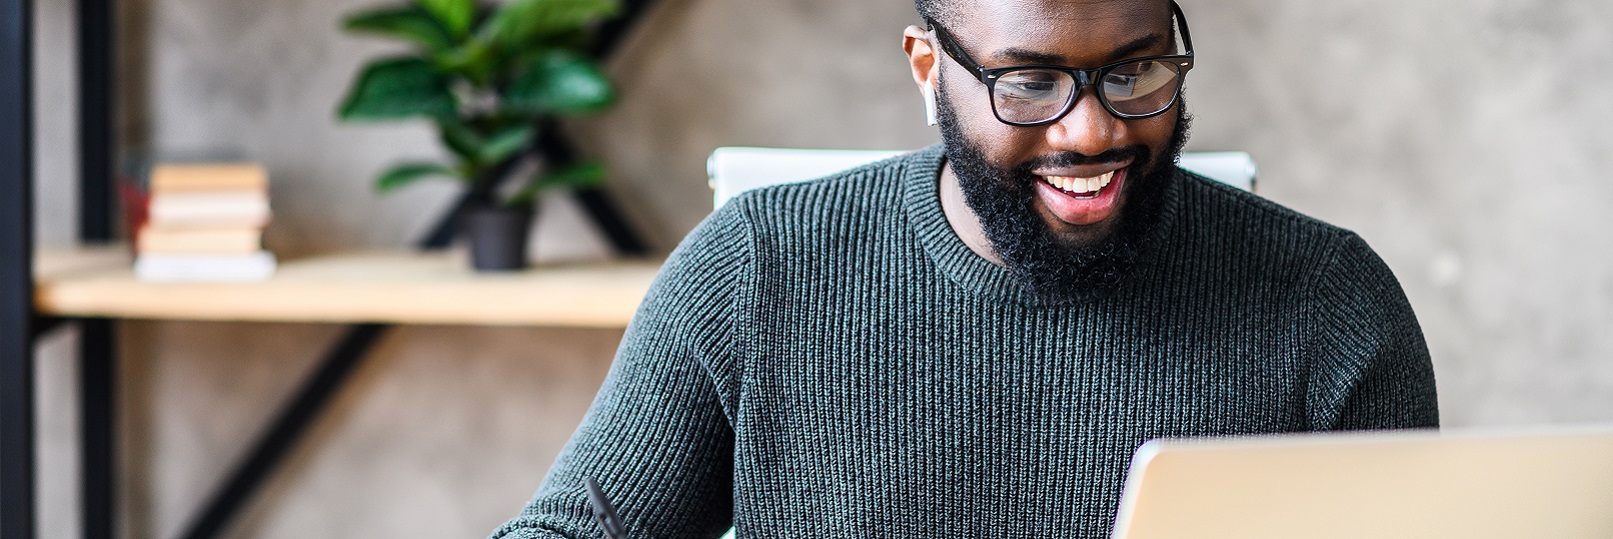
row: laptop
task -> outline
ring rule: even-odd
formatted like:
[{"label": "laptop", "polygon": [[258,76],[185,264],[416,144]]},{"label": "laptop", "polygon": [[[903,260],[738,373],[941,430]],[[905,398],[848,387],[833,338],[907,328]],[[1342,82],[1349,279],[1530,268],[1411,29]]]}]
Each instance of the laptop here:
[{"label": "laptop", "polygon": [[1413,432],[1297,435],[1195,441],[1158,439],[1141,446],[1133,460],[1117,517],[1113,539],[1306,538],[1613,538],[1613,426],[1506,433]]}]

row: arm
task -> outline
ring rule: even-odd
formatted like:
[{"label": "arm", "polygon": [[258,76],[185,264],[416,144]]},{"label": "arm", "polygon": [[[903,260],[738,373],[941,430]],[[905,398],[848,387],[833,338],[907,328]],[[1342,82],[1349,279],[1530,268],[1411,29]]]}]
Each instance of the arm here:
[{"label": "arm", "polygon": [[522,513],[493,533],[495,539],[599,537],[582,483],[585,476],[595,477],[618,510],[632,537],[681,538],[716,537],[732,523],[733,433],[719,395],[722,386],[712,373],[725,372],[734,352],[735,296],[749,284],[751,240],[739,204],[730,203],[707,219],[680,244],[660,272],[624,336],[611,369],[587,415]]},{"label": "arm", "polygon": [[1313,430],[1351,430],[1438,427],[1438,408],[1433,369],[1421,328],[1394,274],[1360,237],[1352,233],[1346,234],[1329,259],[1318,270],[1309,295],[1304,323],[1305,355],[1312,368],[1307,396],[1310,425]]}]

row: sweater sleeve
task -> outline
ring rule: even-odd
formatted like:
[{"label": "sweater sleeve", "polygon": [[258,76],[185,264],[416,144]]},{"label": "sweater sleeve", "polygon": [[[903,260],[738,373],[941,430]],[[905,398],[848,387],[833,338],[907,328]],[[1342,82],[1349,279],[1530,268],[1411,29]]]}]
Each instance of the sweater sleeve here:
[{"label": "sweater sleeve", "polygon": [[625,523],[631,537],[680,538],[716,538],[732,524],[733,431],[725,413],[714,373],[734,355],[735,297],[749,283],[751,239],[739,205],[731,202],[708,218],[682,242],[662,268],[626,332],[610,371],[588,413],[523,511],[492,534],[495,539],[557,538],[593,538],[601,535],[585,497],[584,477],[595,477]]},{"label": "sweater sleeve", "polygon": [[1306,345],[1304,352],[1312,368],[1307,394],[1309,422],[1313,430],[1353,430],[1437,427],[1439,419],[1433,368],[1421,328],[1403,291],[1390,269],[1358,235],[1346,233],[1330,258],[1318,271],[1310,292],[1302,329]]}]

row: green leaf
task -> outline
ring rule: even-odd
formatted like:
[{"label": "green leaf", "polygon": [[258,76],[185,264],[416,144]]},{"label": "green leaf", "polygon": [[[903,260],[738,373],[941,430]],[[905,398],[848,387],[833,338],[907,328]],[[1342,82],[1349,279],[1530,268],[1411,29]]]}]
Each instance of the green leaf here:
[{"label": "green leaf", "polygon": [[568,188],[572,189],[601,186],[606,176],[606,170],[603,164],[596,162],[587,162],[550,172],[537,182],[545,188]]},{"label": "green leaf", "polygon": [[539,178],[530,182],[508,200],[507,205],[516,207],[532,204],[540,193],[546,190],[560,188],[568,188],[573,189],[599,186],[606,176],[605,166],[596,162],[587,162],[555,170],[549,171]]},{"label": "green leaf", "polygon": [[442,140],[446,146],[464,161],[472,164],[478,170],[497,165],[527,149],[535,138],[537,131],[534,125],[524,123],[510,126],[485,135],[473,126],[457,121],[439,123]]},{"label": "green leaf", "polygon": [[530,60],[505,91],[505,104],[513,110],[530,114],[570,114],[600,111],[615,101],[615,92],[609,80],[594,62],[576,53],[556,49]]},{"label": "green leaf", "polygon": [[483,144],[483,138],[473,128],[455,119],[438,122],[442,142],[463,161],[480,166],[480,149]]},{"label": "green leaf", "polygon": [[494,134],[481,145],[480,156],[482,162],[492,164],[500,163],[528,148],[536,134],[536,128],[529,124],[523,124],[510,127]]},{"label": "green leaf", "polygon": [[378,192],[385,193],[393,191],[401,187],[423,179],[434,177],[442,177],[457,178],[456,171],[443,165],[434,163],[407,163],[393,166],[382,174],[377,180],[376,187]]},{"label": "green leaf", "polygon": [[483,26],[483,30],[505,46],[517,49],[539,40],[578,29],[595,21],[616,15],[620,10],[620,2],[616,0],[514,0],[498,8]]},{"label": "green leaf", "polygon": [[446,28],[452,37],[457,41],[462,39],[468,35],[475,15],[476,7],[474,0],[418,0],[419,6],[433,17]]},{"label": "green leaf", "polygon": [[492,45],[480,39],[470,39],[459,46],[437,54],[434,58],[434,64],[440,71],[459,74],[472,81],[474,85],[485,86],[493,78],[498,67]]},{"label": "green leaf", "polygon": [[450,89],[448,79],[434,69],[431,63],[419,58],[407,57],[379,61],[366,66],[338,112],[342,120],[371,120],[394,119],[421,116],[441,118],[454,115],[457,109],[457,102]]},{"label": "green leaf", "polygon": [[389,8],[360,13],[349,17],[343,23],[345,29],[355,32],[371,33],[396,37],[415,42],[434,52],[444,51],[452,48],[454,39],[443,25],[423,10],[413,7]]}]

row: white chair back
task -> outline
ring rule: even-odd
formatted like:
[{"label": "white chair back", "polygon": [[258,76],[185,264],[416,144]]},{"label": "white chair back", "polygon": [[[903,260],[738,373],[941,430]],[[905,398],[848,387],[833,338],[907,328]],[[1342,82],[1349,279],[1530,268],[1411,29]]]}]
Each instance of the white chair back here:
[{"label": "white chair back", "polygon": [[[794,149],[743,147],[723,147],[714,151],[708,159],[709,184],[713,191],[714,207],[721,207],[727,200],[747,190],[768,186],[815,179],[901,154],[896,151]],[[1191,152],[1182,154],[1179,164],[1184,169],[1245,190],[1253,191],[1257,169],[1250,154],[1243,152]]]}]

